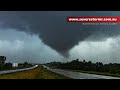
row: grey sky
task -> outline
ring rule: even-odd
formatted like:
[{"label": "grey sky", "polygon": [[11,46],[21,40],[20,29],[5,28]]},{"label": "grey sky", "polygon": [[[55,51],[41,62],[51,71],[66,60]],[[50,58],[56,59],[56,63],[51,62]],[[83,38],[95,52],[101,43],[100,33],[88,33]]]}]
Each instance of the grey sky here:
[{"label": "grey sky", "polygon": [[[65,61],[80,58],[80,60],[87,59],[85,60],[100,61],[107,63],[110,62],[120,62],[120,57],[119,53],[120,45],[119,46],[120,38],[119,40],[120,34],[120,26],[119,24],[114,26],[83,26],[79,23],[67,23],[66,21],[66,17],[69,16],[88,16],[92,15],[96,16],[99,15],[106,16],[104,15],[110,16],[114,15],[115,16],[119,16],[120,12],[116,11],[110,11],[108,12],[102,11],[53,11],[1,11],[0,14],[0,53],[1,55],[5,55],[8,57],[8,61],[13,62],[20,62],[27,61],[31,62],[40,63],[52,61]],[[16,58],[13,57],[16,56]]]},{"label": "grey sky", "polygon": [[24,32],[13,30],[15,29],[0,29],[0,55],[4,55],[7,56],[7,62],[24,62],[26,61],[34,63],[42,63],[51,61],[58,60],[62,58],[64,58],[58,54],[55,50],[53,50],[42,42],[37,35],[31,35]]}]

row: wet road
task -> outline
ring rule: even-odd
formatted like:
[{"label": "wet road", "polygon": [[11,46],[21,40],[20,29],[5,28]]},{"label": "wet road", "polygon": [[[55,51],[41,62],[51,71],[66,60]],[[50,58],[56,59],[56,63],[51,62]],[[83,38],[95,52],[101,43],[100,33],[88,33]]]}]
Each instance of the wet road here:
[{"label": "wet road", "polygon": [[21,71],[30,70],[35,68],[39,66],[37,65],[34,66],[29,68],[20,69],[12,70],[0,71],[0,74],[5,74],[15,72]]},{"label": "wet road", "polygon": [[44,66],[42,66],[48,70],[53,72],[56,73],[69,77],[75,79],[120,79],[120,78],[116,77],[106,76],[102,75],[90,74],[77,72],[70,71],[57,69],[52,69],[48,67]]}]

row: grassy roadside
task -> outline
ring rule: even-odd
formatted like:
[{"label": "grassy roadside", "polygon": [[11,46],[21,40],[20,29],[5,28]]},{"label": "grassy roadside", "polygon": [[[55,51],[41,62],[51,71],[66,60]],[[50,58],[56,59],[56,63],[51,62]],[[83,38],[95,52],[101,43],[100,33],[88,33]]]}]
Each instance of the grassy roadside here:
[{"label": "grassy roadside", "polygon": [[35,78],[37,73],[38,73],[39,69],[40,68],[35,68],[35,69],[24,71],[17,72],[6,74],[4,74],[0,75],[0,79],[34,79]]},{"label": "grassy roadside", "polygon": [[59,74],[54,73],[43,68],[40,68],[40,72],[36,75],[36,79],[71,79],[67,77]]},{"label": "grassy roadside", "polygon": [[89,71],[77,70],[63,69],[66,70],[71,71],[84,73],[93,74],[100,75],[109,76],[116,77],[120,77],[120,74],[113,74],[106,72],[101,72]]},{"label": "grassy roadside", "polygon": [[45,69],[41,67],[40,67],[30,70],[18,72],[6,74],[0,75],[0,79],[68,79],[70,78],[57,74],[56,74]]}]

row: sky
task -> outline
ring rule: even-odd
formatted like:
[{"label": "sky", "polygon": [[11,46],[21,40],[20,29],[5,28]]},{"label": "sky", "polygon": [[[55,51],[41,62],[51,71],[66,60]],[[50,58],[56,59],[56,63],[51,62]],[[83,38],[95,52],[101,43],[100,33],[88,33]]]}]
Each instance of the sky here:
[{"label": "sky", "polygon": [[120,24],[114,25],[115,26],[110,25],[106,26],[105,25],[101,26],[100,25],[96,26],[83,25],[80,23],[72,23],[66,22],[66,17],[69,16],[120,16],[120,12],[118,11],[0,11],[0,55],[2,56],[6,56],[7,58],[6,62],[19,62],[17,63],[28,61],[26,62],[35,63],[45,63],[55,61],[60,61],[64,62],[73,60],[78,58],[79,60],[83,60],[95,62],[112,63],[120,63]]}]

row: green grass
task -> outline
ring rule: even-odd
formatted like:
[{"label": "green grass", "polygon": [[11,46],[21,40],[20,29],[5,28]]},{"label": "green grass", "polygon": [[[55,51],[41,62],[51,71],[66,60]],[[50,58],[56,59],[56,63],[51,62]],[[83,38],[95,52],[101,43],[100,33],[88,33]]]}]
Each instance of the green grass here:
[{"label": "green grass", "polygon": [[85,73],[92,74],[102,75],[115,77],[120,77],[120,74],[112,74],[108,72],[101,72],[89,71],[77,70],[64,69],[67,70],[77,72]]},{"label": "green grass", "polygon": [[43,68],[40,68],[40,72],[37,74],[36,79],[71,79],[67,77],[59,74],[54,73]]},{"label": "green grass", "polygon": [[42,67],[40,67],[30,70],[25,71],[17,72],[6,74],[4,74],[0,75],[0,79],[71,79],[67,77],[65,77],[65,76],[54,73],[47,70]]}]

